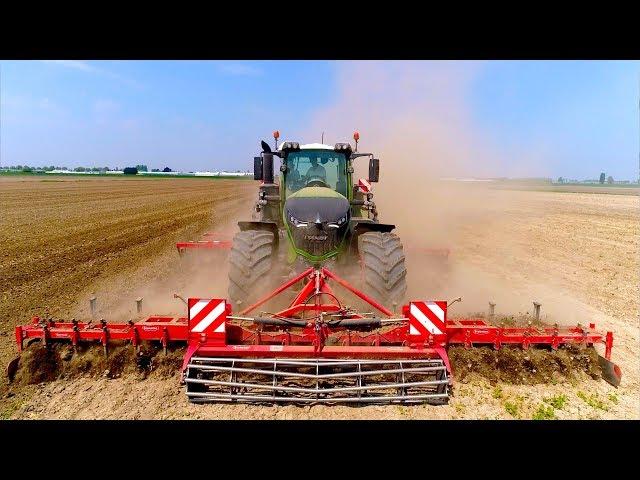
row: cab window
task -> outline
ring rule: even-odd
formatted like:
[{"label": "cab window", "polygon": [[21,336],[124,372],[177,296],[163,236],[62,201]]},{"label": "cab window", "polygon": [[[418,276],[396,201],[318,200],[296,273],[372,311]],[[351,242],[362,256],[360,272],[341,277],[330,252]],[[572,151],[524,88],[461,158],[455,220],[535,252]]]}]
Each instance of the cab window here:
[{"label": "cab window", "polygon": [[291,152],[288,156],[287,161],[287,170],[285,178],[285,184],[287,196],[306,186],[322,186],[330,188],[347,197],[346,172],[346,159],[344,154],[328,150],[308,150],[306,151]]}]

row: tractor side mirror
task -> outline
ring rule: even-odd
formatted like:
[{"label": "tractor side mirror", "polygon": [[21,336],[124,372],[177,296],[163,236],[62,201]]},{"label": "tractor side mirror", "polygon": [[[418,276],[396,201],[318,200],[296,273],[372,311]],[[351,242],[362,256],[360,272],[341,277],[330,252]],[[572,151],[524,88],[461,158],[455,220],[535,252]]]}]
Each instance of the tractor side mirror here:
[{"label": "tractor side mirror", "polygon": [[274,175],[273,154],[271,153],[262,153],[262,162],[263,172],[262,179],[264,184],[274,184]]},{"label": "tractor side mirror", "polygon": [[369,172],[368,181],[371,182],[378,182],[379,180],[379,159],[375,158],[370,158],[369,163]]},{"label": "tractor side mirror", "polygon": [[257,157],[254,157],[254,180],[262,180],[263,178],[263,161],[261,156]]}]

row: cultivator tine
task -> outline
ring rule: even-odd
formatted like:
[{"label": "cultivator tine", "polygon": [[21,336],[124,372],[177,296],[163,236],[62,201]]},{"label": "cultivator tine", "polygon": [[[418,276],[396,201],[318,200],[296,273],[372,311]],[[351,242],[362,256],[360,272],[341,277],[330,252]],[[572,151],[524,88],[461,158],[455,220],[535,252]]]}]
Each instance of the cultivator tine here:
[{"label": "cultivator tine", "polygon": [[10,361],[7,367],[6,371],[9,382],[11,382],[14,380],[19,364],[20,357],[18,356]]},{"label": "cultivator tine", "polygon": [[602,378],[608,383],[615,387],[619,386],[621,382],[621,378],[622,374],[619,366],[602,356],[598,355],[599,364],[601,368],[602,374]]},{"label": "cultivator tine", "polygon": [[533,303],[534,309],[534,313],[536,320],[539,320],[540,318],[540,313],[541,303],[534,301]]},{"label": "cultivator tine", "polygon": [[108,355],[108,330],[107,323],[105,319],[101,319],[101,327],[103,332],[101,340],[102,342],[104,356],[107,357]]},{"label": "cultivator tine", "polygon": [[96,302],[97,300],[95,296],[92,296],[90,299],[90,308],[91,316],[94,320],[96,316],[97,307],[96,309]]}]

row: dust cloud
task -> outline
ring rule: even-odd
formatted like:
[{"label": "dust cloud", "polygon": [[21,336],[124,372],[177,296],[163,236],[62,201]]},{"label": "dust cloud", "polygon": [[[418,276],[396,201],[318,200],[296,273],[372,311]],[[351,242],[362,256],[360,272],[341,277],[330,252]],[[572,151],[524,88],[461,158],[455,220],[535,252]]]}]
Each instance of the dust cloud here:
[{"label": "dust cloud", "polygon": [[[143,311],[140,316],[145,318],[150,315],[175,316],[186,316],[186,307],[182,300],[173,296],[175,292],[184,299],[193,298],[227,298],[228,278],[228,249],[188,249],[181,257],[173,248],[172,251],[141,267],[131,276],[124,274],[108,284],[98,287],[98,310],[108,314],[108,321],[120,321],[138,318],[135,298],[142,298]],[[237,197],[231,204],[223,205],[212,213],[211,226],[206,231],[216,233],[216,239],[231,240],[238,229],[237,222],[241,220],[250,220],[253,205],[255,201],[252,195],[248,198]],[[181,241],[201,240],[200,234]],[[88,315],[88,311],[83,305],[80,315]]]},{"label": "dust cloud", "polygon": [[[325,136],[331,142],[351,140],[353,130],[358,130],[361,136],[359,150],[373,153],[381,159],[381,182],[373,187],[380,212],[400,228],[407,241],[434,242],[440,243],[450,240],[456,221],[482,217],[486,189],[454,182],[442,182],[442,178],[497,175],[504,158],[502,152],[486,140],[471,116],[467,98],[469,85],[481,67],[478,63],[464,64],[456,62],[381,63],[373,62],[338,64],[339,93],[333,104],[316,114],[308,134],[331,127]],[[356,160],[356,177],[366,177],[367,157]]]},{"label": "dust cloud", "polygon": [[[545,301],[545,311],[563,311],[561,298],[556,305],[548,300],[552,293],[543,283],[532,281],[517,291],[514,278],[489,269],[489,259],[523,256],[521,241],[507,232],[497,239],[491,232],[518,197],[516,193],[490,188],[488,183],[453,181],[473,177],[495,177],[515,175],[535,175],[543,162],[532,153],[498,144],[473,114],[471,93],[474,81],[482,74],[483,64],[477,62],[336,62],[337,92],[331,103],[315,113],[305,127],[296,132],[283,132],[283,137],[302,142],[318,142],[323,131],[326,144],[350,140],[355,129],[360,132],[359,152],[373,152],[381,161],[380,183],[373,186],[381,222],[395,224],[405,246],[408,272],[408,299],[451,299],[462,295],[464,303],[455,305],[454,313],[486,312],[488,301],[495,301],[502,313],[528,313],[532,299]],[[184,258],[165,280],[160,277],[149,285],[130,294],[144,297],[145,311],[183,314],[184,304],[172,297],[173,292],[198,297],[226,296],[228,261],[213,255],[191,255]],[[221,221],[214,222],[216,230],[232,236],[238,219],[250,217],[251,204],[247,203]],[[356,179],[367,176],[367,157],[356,160]],[[450,249],[450,255],[447,260],[429,253],[427,249]],[[128,315],[136,306],[129,300],[123,307]]]},{"label": "dust cloud", "polygon": [[[337,62],[335,66],[338,75],[337,94],[331,105],[315,113],[308,128],[300,132],[300,140],[312,141],[324,130],[326,143],[350,140],[355,129],[360,133],[359,151],[373,153],[381,159],[380,182],[373,186],[381,222],[395,224],[405,246],[410,298],[451,298],[463,295],[465,310],[486,310],[488,301],[497,298],[514,303],[508,307],[524,307],[519,299],[514,301],[508,282],[503,278],[492,278],[464,263],[461,245],[468,249],[475,231],[488,230],[509,204],[509,193],[488,188],[488,183],[453,181],[473,177],[495,177],[513,175],[534,174],[537,166],[530,153],[511,151],[495,143],[472,113],[470,92],[474,80],[482,74],[483,64],[478,62]],[[510,255],[514,246],[508,237],[499,243],[482,247],[502,250],[502,255]],[[437,256],[427,254],[423,249],[448,248],[452,252],[448,261],[440,261]],[[367,177],[367,157],[356,160],[356,178]]]}]

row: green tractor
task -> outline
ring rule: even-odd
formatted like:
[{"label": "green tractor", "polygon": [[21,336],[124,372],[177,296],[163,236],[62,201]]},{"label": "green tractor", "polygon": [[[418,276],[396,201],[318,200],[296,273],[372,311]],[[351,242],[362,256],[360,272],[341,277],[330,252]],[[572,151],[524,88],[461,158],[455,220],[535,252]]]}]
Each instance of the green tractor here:
[{"label": "green tractor", "polygon": [[[254,158],[254,180],[262,180],[252,221],[242,221],[238,223],[240,230],[233,239],[229,263],[229,298],[235,306],[247,306],[271,289],[282,279],[310,266],[318,267],[331,263],[334,269],[346,276],[356,275],[359,288],[384,305],[394,308],[402,304],[407,289],[405,259],[401,239],[392,232],[396,225],[380,223],[369,182],[377,182],[379,177],[379,160],[370,153],[357,153],[358,132],[354,133],[355,151],[349,143],[338,143],[333,146],[318,143],[302,145],[296,142],[283,142],[277,147],[279,132],[274,132],[276,147],[274,152],[263,140],[261,156]],[[361,157],[369,157],[369,176],[353,184],[354,161]],[[274,155],[280,158],[280,174],[277,184],[274,177]]]}]

